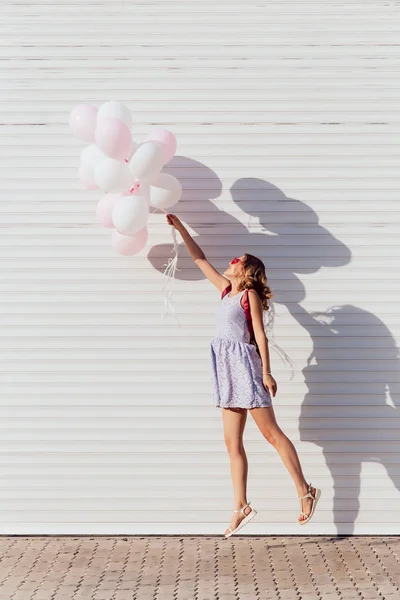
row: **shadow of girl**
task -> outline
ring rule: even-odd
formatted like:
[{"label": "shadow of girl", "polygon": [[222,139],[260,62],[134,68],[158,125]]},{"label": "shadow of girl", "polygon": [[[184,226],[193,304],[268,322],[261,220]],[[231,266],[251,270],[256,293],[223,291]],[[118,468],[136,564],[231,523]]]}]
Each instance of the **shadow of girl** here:
[{"label": "shadow of girl", "polygon": [[[239,210],[238,219],[209,202],[221,195],[222,185],[215,173],[200,163],[180,156],[169,165],[169,171],[181,180],[184,190],[179,206],[179,217],[195,231],[197,241],[216,268],[225,269],[231,257],[249,252],[263,260],[274,296],[274,303],[282,304],[312,339],[313,349],[305,367],[302,371],[308,391],[304,398],[299,398],[301,409],[299,424],[300,439],[321,447],[334,484],[333,513],[338,533],[350,533],[359,510],[360,476],[362,461],[375,461],[384,465],[394,484],[398,487],[399,440],[396,409],[387,403],[388,392],[396,406],[399,389],[398,349],[391,333],[375,315],[348,304],[317,313],[308,313],[300,303],[306,299],[306,289],[299,276],[314,273],[324,267],[342,267],[351,261],[351,250],[319,223],[317,212],[302,201],[287,197],[277,186],[259,178],[244,178],[237,180],[231,188],[232,199]],[[185,246],[181,243],[177,278],[185,280],[204,279],[203,272],[194,268]],[[164,244],[151,248],[149,259],[155,268],[162,271],[166,256],[170,255],[172,245]],[[325,485],[330,483],[326,476]],[[372,507],[373,499],[367,505]]]}]

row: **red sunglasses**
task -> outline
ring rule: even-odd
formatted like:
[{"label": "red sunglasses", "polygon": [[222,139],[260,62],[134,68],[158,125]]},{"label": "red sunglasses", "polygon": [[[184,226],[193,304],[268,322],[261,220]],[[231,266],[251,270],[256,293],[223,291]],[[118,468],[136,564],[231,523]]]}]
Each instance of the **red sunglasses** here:
[{"label": "red sunglasses", "polygon": [[236,257],[234,257],[231,262],[231,264],[236,264],[237,262],[241,262],[241,259],[240,259]]}]

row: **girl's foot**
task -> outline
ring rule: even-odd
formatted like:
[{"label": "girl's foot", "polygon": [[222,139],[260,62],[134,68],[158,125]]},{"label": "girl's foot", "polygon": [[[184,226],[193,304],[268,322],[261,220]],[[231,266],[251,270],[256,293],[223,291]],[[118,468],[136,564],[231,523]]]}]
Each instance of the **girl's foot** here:
[{"label": "girl's foot", "polygon": [[[247,507],[243,510],[245,514],[238,512],[240,513],[233,513],[233,516],[230,525],[231,529],[234,530],[247,515],[252,511],[252,507],[244,505],[242,505]],[[228,527],[225,531],[225,535],[226,535],[231,532],[230,531]],[[243,507],[238,507],[241,508]]]},{"label": "girl's foot", "polygon": [[[302,500],[301,501],[301,512],[303,512],[307,515],[309,515],[311,511],[312,507],[313,500],[310,498],[306,498]],[[300,491],[299,496],[303,496],[306,495],[309,490],[314,498],[315,498],[315,496],[316,488],[307,486],[301,490]],[[298,521],[300,522],[308,518],[300,513],[298,517]]]}]

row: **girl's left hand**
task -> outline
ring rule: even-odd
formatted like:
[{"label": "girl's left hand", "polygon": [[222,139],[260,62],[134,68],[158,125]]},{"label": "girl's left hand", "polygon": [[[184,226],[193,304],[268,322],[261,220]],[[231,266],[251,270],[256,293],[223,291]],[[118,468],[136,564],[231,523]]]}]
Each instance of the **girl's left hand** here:
[{"label": "girl's left hand", "polygon": [[263,375],[263,383],[266,389],[273,397],[276,395],[277,389],[277,383],[274,378],[270,375]]}]

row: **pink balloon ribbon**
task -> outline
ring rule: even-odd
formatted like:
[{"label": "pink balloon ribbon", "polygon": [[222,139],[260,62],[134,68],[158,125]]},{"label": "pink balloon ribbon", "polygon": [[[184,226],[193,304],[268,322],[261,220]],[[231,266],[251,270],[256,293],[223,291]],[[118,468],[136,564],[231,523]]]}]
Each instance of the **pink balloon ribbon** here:
[{"label": "pink balloon ribbon", "polygon": [[129,193],[132,194],[136,193],[140,187],[140,181],[135,179],[134,186],[129,189]]}]

